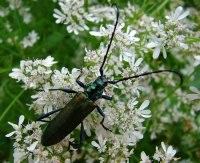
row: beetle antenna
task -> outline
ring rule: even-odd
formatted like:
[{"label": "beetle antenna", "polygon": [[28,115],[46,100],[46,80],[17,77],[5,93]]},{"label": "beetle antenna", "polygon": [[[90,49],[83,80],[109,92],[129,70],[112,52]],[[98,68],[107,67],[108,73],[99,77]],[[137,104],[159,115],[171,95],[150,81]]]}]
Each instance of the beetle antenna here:
[{"label": "beetle antenna", "polygon": [[119,9],[117,5],[116,4],[112,4],[112,6],[115,6],[117,10],[116,15],[116,20],[113,31],[111,37],[110,41],[108,45],[106,53],[104,57],[103,61],[99,70],[100,71],[100,75],[103,76],[103,67],[107,58],[108,53],[110,49],[113,39],[113,38],[115,34],[116,28],[118,23],[119,15]]},{"label": "beetle antenna", "polygon": [[159,70],[151,72],[147,72],[137,75],[123,78],[118,80],[113,81],[109,81],[106,83],[115,84],[119,82],[131,79],[140,77],[150,75],[164,72],[168,72],[176,74],[178,77],[179,75],[180,81],[180,85],[182,85],[183,81],[183,76],[178,72],[174,70],[166,69],[164,70]]}]

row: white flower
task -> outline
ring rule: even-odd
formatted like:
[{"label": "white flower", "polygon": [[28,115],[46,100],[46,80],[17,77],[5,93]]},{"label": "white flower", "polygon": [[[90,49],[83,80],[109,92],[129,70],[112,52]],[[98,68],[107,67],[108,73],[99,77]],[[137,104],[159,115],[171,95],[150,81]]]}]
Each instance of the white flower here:
[{"label": "white flower", "polygon": [[149,156],[146,155],[144,151],[142,151],[141,154],[141,159],[140,163],[151,163],[151,159],[150,161]]},{"label": "white flower", "polygon": [[163,56],[166,60],[167,56],[167,54],[165,48],[165,43],[166,45],[165,40],[167,39],[163,38],[159,38],[155,36],[153,36],[151,42],[147,44],[147,48],[154,48],[153,57],[155,59],[157,59],[159,57],[161,50],[163,54]]},{"label": "white flower", "polygon": [[9,13],[9,9],[7,8],[0,8],[0,17],[4,17],[8,15]]},{"label": "white flower", "polygon": [[25,7],[21,7],[19,10],[19,14],[23,17],[23,20],[25,24],[29,24],[31,22],[32,16],[30,13],[30,8],[26,7],[25,9]]},{"label": "white flower", "polygon": [[59,3],[61,10],[61,11],[57,9],[54,9],[54,13],[53,15],[56,19],[56,23],[62,23],[68,26],[66,28],[69,33],[71,33],[72,32],[77,35],[79,32],[80,31],[87,30],[90,28],[86,25],[87,13],[85,12],[84,5],[84,0],[75,1],[71,0],[66,0],[64,1],[60,1]]},{"label": "white flower", "polygon": [[23,120],[24,122],[24,117],[22,114],[19,118],[19,120],[18,125],[14,124],[15,123],[8,122],[14,129],[15,131],[12,132],[4,136],[9,137],[10,137],[15,134],[17,135],[17,134],[21,132],[22,126]]},{"label": "white flower", "polygon": [[149,105],[150,101],[149,100],[145,100],[139,108],[140,109],[136,109],[136,111],[135,111],[137,115],[142,117],[145,118],[150,118],[151,116],[151,111],[149,110],[143,110]]},{"label": "white flower", "polygon": [[200,64],[200,55],[195,55],[194,57],[195,61],[194,65],[197,66]]},{"label": "white flower", "polygon": [[175,12],[171,12],[171,15],[170,16],[166,16],[166,19],[171,20],[169,21],[175,22],[180,20],[183,19],[189,15],[189,11],[185,11],[184,13],[183,8],[183,7],[180,6],[176,8]]},{"label": "white flower", "polygon": [[31,47],[38,41],[39,37],[37,33],[33,30],[34,31],[29,32],[28,35],[29,36],[24,37],[24,38],[21,42],[21,43],[23,47],[24,48]]},{"label": "white flower", "polygon": [[193,93],[192,94],[188,94],[187,96],[191,101],[196,100],[200,100],[200,90],[199,90],[195,87],[191,86],[190,89]]},{"label": "white flower", "polygon": [[86,15],[88,16],[87,19],[88,20],[92,22],[97,22],[95,23],[102,22],[104,19],[109,20],[115,20],[116,18],[115,10],[113,9],[109,6],[102,6],[98,5],[96,6],[90,6],[89,9],[88,8],[90,14]]},{"label": "white flower", "polygon": [[22,0],[13,0],[15,1],[12,0],[7,1],[9,2],[9,7],[13,10],[20,8],[22,5]]},{"label": "white flower", "polygon": [[165,142],[161,142],[161,145],[165,155],[165,161],[167,162],[171,161],[174,157],[175,153],[176,155],[176,150],[174,150],[172,146],[170,146],[167,148],[164,143]]},{"label": "white flower", "polygon": [[177,158],[174,158],[175,154],[176,154],[176,150],[174,150],[172,146],[170,146],[167,148],[164,143],[165,142],[161,142],[161,144],[162,150],[159,150],[157,146],[156,149],[156,151],[153,157],[154,159],[158,161],[162,160],[162,162],[167,163],[168,163],[172,160]]},{"label": "white flower", "polygon": [[107,139],[103,137],[104,136],[100,134],[99,136],[98,134],[98,139],[99,145],[97,142],[93,141],[91,143],[93,146],[97,148],[100,153],[105,152],[106,148],[107,148],[106,145]]},{"label": "white flower", "polygon": [[54,9],[54,14],[53,15],[56,19],[56,23],[58,24],[64,22],[66,18],[66,15],[62,13],[62,12],[57,9]]},{"label": "white flower", "polygon": [[[132,30],[130,26],[128,26],[126,31],[124,33],[123,28],[125,27],[125,23],[122,23],[118,25],[116,29],[114,38],[112,44],[111,49],[110,47],[110,52],[114,49],[118,48],[120,50],[121,54],[125,53],[126,57],[128,53],[129,57],[130,57],[130,53],[128,51],[128,47],[137,42],[140,40],[138,37],[135,37],[136,33],[137,33],[136,30]],[[110,25],[110,24],[106,26],[108,28],[106,28],[102,26],[100,27],[100,31],[90,31],[89,33],[94,36],[99,37],[103,37],[108,36],[110,37],[114,28],[114,25]],[[122,60],[122,55],[120,55],[120,60]]]},{"label": "white flower", "polygon": [[33,152],[33,151],[36,147],[38,143],[38,141],[36,141],[33,143],[28,147],[27,148],[28,151]]},{"label": "white flower", "polygon": [[44,65],[46,67],[50,67],[54,64],[58,62],[53,60],[55,59],[54,58],[50,56],[49,55],[46,59],[42,60],[42,65]]}]

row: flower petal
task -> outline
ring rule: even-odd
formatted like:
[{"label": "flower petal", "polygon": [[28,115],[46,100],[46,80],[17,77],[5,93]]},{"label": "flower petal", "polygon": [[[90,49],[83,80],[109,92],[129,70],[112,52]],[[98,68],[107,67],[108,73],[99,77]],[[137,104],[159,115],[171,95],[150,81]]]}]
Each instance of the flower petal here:
[{"label": "flower petal", "polygon": [[27,148],[28,151],[32,152],[36,147],[38,143],[38,141],[36,141],[33,143],[28,147]]},{"label": "flower petal", "polygon": [[159,57],[160,51],[160,47],[156,47],[158,48],[155,48],[153,55],[153,58],[156,59]]},{"label": "flower petal", "polygon": [[99,148],[100,148],[99,144],[98,144],[94,141],[91,142],[91,143],[94,147]]},{"label": "flower petal", "polygon": [[139,110],[142,110],[148,106],[150,102],[149,100],[145,100],[140,107]]},{"label": "flower petal", "polygon": [[10,137],[16,133],[16,131],[14,131],[10,133],[5,135],[5,137]]},{"label": "flower petal", "polygon": [[24,120],[24,116],[22,114],[19,118],[18,126],[22,126],[20,125],[22,124]]}]

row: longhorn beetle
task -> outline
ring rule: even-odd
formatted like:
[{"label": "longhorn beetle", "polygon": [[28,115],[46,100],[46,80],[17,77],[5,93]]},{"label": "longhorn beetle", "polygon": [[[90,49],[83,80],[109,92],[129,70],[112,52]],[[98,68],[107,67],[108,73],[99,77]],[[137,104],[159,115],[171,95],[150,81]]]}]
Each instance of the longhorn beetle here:
[{"label": "longhorn beetle", "polygon": [[[113,5],[117,8],[116,15],[116,20],[110,41],[108,45],[107,50],[102,63],[99,70],[100,74],[95,81],[87,84],[82,83],[79,79],[82,73],[78,77],[76,80],[77,84],[83,88],[84,88],[84,92],[79,92],[74,90],[68,89],[50,89],[50,91],[62,91],[68,93],[74,93],[75,95],[64,108],[55,110],[43,115],[36,120],[39,121],[48,122],[48,124],[42,135],[41,140],[41,144],[44,146],[50,146],[60,142],[63,139],[69,134],[81,123],[80,145],[83,140],[83,135],[84,129],[83,124],[83,120],[96,108],[99,113],[103,118],[102,119],[101,124],[104,129],[109,130],[105,125],[104,127],[104,121],[105,115],[102,110],[99,106],[95,104],[95,101],[101,98],[108,100],[112,100],[112,97],[106,96],[108,95],[103,95],[103,91],[105,87],[109,84],[113,84],[131,79],[158,73],[167,72],[174,73],[179,76],[182,84],[182,77],[180,73],[176,71],[168,69],[154,71],[152,72],[148,72],[133,76],[123,78],[116,80],[111,81],[106,78],[104,74],[103,67],[106,61],[108,53],[114,37],[116,28],[118,23],[119,15],[119,10],[116,4]],[[57,112],[60,112],[50,121],[42,120],[45,118]]]}]

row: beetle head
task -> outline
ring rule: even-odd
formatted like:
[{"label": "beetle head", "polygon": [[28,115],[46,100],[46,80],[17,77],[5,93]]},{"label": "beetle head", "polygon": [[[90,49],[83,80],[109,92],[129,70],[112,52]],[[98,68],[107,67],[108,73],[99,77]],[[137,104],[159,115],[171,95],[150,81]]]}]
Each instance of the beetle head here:
[{"label": "beetle head", "polygon": [[101,97],[103,93],[104,88],[107,86],[108,81],[106,77],[104,76],[100,76],[93,82],[89,83],[85,86],[84,91],[87,95],[90,100],[95,101],[100,98],[101,98]]}]

